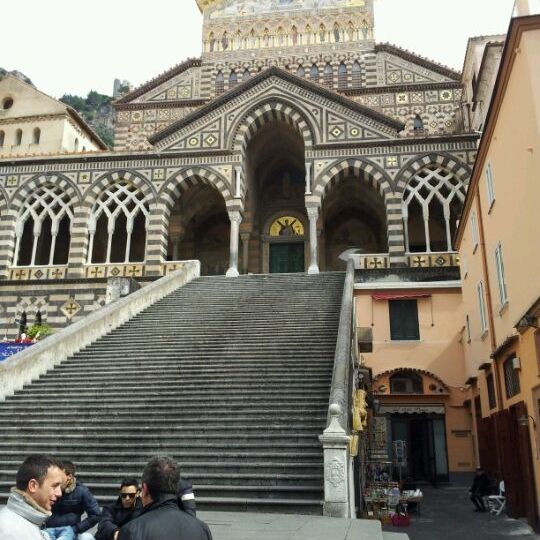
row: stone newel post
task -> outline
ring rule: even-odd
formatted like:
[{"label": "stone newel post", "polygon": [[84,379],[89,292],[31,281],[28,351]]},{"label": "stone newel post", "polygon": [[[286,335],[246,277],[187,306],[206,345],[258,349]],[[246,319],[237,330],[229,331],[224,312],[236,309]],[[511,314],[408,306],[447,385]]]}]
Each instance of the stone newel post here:
[{"label": "stone newel post", "polygon": [[229,268],[226,273],[226,277],[238,277],[239,275],[238,267],[239,245],[239,236],[240,224],[242,220],[241,213],[239,210],[228,210],[229,217],[231,222],[230,243],[230,261]]},{"label": "stone newel post", "polygon": [[319,274],[318,257],[318,249],[317,226],[317,222],[319,214],[319,210],[318,207],[308,207],[307,212],[309,220],[310,251],[310,265],[308,269],[308,274]]},{"label": "stone newel post", "polygon": [[350,479],[349,472],[349,445],[351,437],[347,435],[345,431],[340,424],[339,419],[341,412],[340,406],[333,403],[330,407],[331,420],[328,427],[319,438],[323,446],[324,452],[324,491],[325,495],[324,508],[324,515],[332,517],[351,518],[351,508],[349,483]]}]

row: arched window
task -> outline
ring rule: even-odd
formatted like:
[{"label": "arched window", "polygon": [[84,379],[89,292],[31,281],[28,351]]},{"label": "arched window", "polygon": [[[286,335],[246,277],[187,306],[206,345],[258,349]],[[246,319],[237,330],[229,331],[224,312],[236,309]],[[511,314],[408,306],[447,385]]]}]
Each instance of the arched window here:
[{"label": "arched window", "polygon": [[251,77],[250,69],[246,68],[243,73],[242,77],[242,81],[244,82],[250,79]]},{"label": "arched window", "polygon": [[21,129],[17,129],[15,133],[14,145],[17,146],[21,145],[22,143],[22,136],[23,134]]},{"label": "arched window", "polygon": [[315,82],[319,82],[319,69],[317,65],[318,64],[313,64],[310,71],[310,79]]},{"label": "arched window", "polygon": [[229,88],[231,88],[235,87],[238,83],[238,78],[237,74],[235,70],[232,70],[229,76]]},{"label": "arched window", "polygon": [[149,216],[149,204],[146,196],[135,185],[125,182],[120,182],[110,186],[100,197],[95,204],[88,222],[89,236],[89,263],[117,263],[140,262],[144,261],[146,249],[146,233]]},{"label": "arched window", "polygon": [[78,152],[79,148],[79,140],[77,137],[74,142],[74,151],[77,152]]},{"label": "arched window", "polygon": [[404,222],[406,248],[407,252],[439,252],[452,251],[452,239],[456,231],[457,224],[465,198],[466,190],[465,185],[452,173],[438,165],[433,164],[422,169],[411,179],[406,187],[403,197],[402,209]]},{"label": "arched window", "polygon": [[42,325],[42,314],[40,310],[39,309],[36,313],[35,318],[35,324],[39,326],[40,325]]},{"label": "arched window", "polygon": [[297,74],[297,76],[304,78],[305,76],[305,70],[303,66],[301,65],[299,66],[298,66],[296,74]]},{"label": "arched window", "polygon": [[216,96],[217,96],[221,95],[224,91],[224,77],[222,72],[218,70],[215,81],[215,90]]},{"label": "arched window", "polygon": [[332,88],[333,86],[333,69],[330,63],[327,63],[324,70],[324,83],[328,88]]},{"label": "arched window", "polygon": [[419,114],[416,114],[413,125],[414,132],[423,132],[424,128],[424,124],[422,119]]},{"label": "arched window", "polygon": [[15,261],[18,266],[53,265],[62,265],[68,262],[73,216],[72,204],[69,196],[58,187],[52,186],[45,186],[30,195],[18,216],[15,228],[16,234]]},{"label": "arched window", "polygon": [[405,371],[401,371],[394,374],[390,377],[390,390],[392,394],[424,394],[423,377],[415,373]]},{"label": "arched window", "polygon": [[358,88],[362,86],[362,72],[361,67],[358,61],[353,62],[352,71],[352,84],[353,88]]},{"label": "arched window", "polygon": [[333,31],[334,41],[336,42],[340,42],[341,38],[340,25],[336,22],[334,25]]},{"label": "arched window", "polygon": [[40,128],[36,127],[33,131],[33,137],[32,141],[34,145],[38,145],[40,142],[41,132]]},{"label": "arched window", "polygon": [[348,84],[348,72],[347,67],[343,62],[339,65],[338,72],[338,87],[339,89],[343,89],[347,88]]},{"label": "arched window", "polygon": [[2,130],[0,130],[0,147],[2,147],[4,146],[5,136],[5,132]]}]

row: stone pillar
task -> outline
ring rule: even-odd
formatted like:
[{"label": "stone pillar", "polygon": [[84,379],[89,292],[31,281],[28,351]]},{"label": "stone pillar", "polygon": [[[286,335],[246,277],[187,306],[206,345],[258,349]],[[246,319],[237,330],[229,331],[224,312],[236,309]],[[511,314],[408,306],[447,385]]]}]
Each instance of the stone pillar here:
[{"label": "stone pillar", "polygon": [[236,166],[235,169],[235,176],[234,193],[234,197],[238,199],[242,197],[242,167],[240,166]]},{"label": "stone pillar", "polygon": [[242,273],[247,275],[249,266],[249,244],[251,233],[242,233],[241,235],[243,253],[242,260]]},{"label": "stone pillar", "polygon": [[231,222],[230,243],[230,261],[229,268],[226,273],[226,277],[238,277],[239,275],[238,267],[239,245],[239,234],[240,224],[242,220],[241,213],[239,210],[228,210],[229,217]]},{"label": "stone pillar", "polygon": [[310,264],[308,270],[308,274],[319,274],[318,257],[318,247],[317,226],[317,222],[319,214],[319,210],[318,207],[308,207],[307,212],[309,220],[310,251]]},{"label": "stone pillar", "polygon": [[331,404],[330,409],[331,423],[319,438],[324,450],[324,489],[325,497],[323,511],[324,515],[330,517],[351,518],[351,507],[349,483],[349,446],[351,438],[345,431],[340,424],[339,418],[342,410],[338,404]]},{"label": "stone pillar", "polygon": [[305,177],[305,195],[311,195],[312,193],[311,175],[312,163],[310,162],[306,162],[305,167],[306,172]]}]

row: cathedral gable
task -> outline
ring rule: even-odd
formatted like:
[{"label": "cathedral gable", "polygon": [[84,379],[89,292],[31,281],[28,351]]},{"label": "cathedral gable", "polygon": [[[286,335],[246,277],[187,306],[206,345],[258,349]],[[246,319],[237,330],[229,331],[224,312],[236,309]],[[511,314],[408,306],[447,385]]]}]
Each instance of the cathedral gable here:
[{"label": "cathedral gable", "polygon": [[454,82],[459,79],[459,74],[450,69],[424,58],[411,53],[389,45],[381,45],[377,47],[377,58],[378,84],[384,86],[416,84],[435,83]]},{"label": "cathedral gable", "polygon": [[200,60],[188,60],[146,83],[120,99],[115,103],[122,104],[135,104],[172,102],[196,100],[201,99],[201,73]]},{"label": "cathedral gable", "polygon": [[305,124],[310,131],[314,144],[329,144],[359,143],[368,140],[395,139],[403,127],[401,123],[368,108],[357,104],[317,85],[303,80],[276,68],[272,68],[257,76],[151,138],[151,142],[161,151],[167,152],[213,150],[232,151],[235,144],[235,137],[239,130],[250,126],[257,122],[254,111],[260,108],[266,115],[271,108],[278,117],[288,115]]}]

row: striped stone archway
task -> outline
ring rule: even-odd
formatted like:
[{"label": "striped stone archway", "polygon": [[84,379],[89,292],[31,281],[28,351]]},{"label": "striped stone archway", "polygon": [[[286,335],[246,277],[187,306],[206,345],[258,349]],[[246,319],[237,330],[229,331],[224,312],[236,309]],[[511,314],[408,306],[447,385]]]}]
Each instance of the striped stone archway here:
[{"label": "striped stone archway", "polygon": [[356,158],[349,158],[333,164],[316,175],[312,195],[317,200],[320,209],[325,198],[332,188],[345,179],[352,176],[358,177],[376,189],[382,197],[386,210],[388,249],[391,266],[400,266],[405,264],[405,240],[403,230],[403,222],[401,214],[401,200],[394,192],[391,179],[382,168],[368,160]]},{"label": "striped stone archway", "polygon": [[[73,202],[73,208],[75,209],[79,207],[81,199],[81,193],[75,184],[68,178],[62,175],[50,173],[52,174],[39,174],[24,183],[15,193],[9,202],[5,205],[6,212],[3,211],[0,203],[0,208],[2,215],[1,221],[6,232],[0,236],[0,273],[5,273],[7,268],[14,264],[14,254],[16,241],[15,234],[15,224],[20,211],[24,208],[25,203],[29,195],[37,191],[42,187],[47,186],[53,186],[62,190]],[[72,223],[72,230],[74,230],[75,223]],[[73,246],[73,235],[71,241]]]},{"label": "striped stone archway", "polygon": [[468,185],[472,172],[469,166],[450,154],[444,153],[429,153],[419,156],[409,162],[401,169],[396,177],[396,194],[401,198],[408,183],[412,177],[424,168],[430,165],[437,165],[453,173],[464,185]]},{"label": "striped stone archway", "polygon": [[[82,273],[82,269],[88,258],[88,230],[87,223],[95,203],[106,188],[112,184],[121,181],[125,181],[133,184],[147,197],[150,202],[150,209],[156,204],[157,194],[154,187],[148,179],[138,172],[131,170],[117,170],[105,174],[97,179],[88,189],[85,193],[80,207],[76,210],[73,230],[72,235],[72,245],[74,246],[70,253],[68,273],[68,277],[74,276],[78,276]],[[147,234],[147,255],[148,253],[148,232]]]},{"label": "striped stone archway", "polygon": [[202,183],[210,186],[221,194],[228,209],[234,202],[230,187],[225,177],[213,170],[201,167],[190,167],[180,171],[167,180],[160,190],[155,208],[151,213],[148,239],[149,245],[147,256],[147,273],[151,275],[160,273],[162,263],[166,260],[168,244],[169,223],[172,211],[177,201],[185,191],[198,184]]}]

